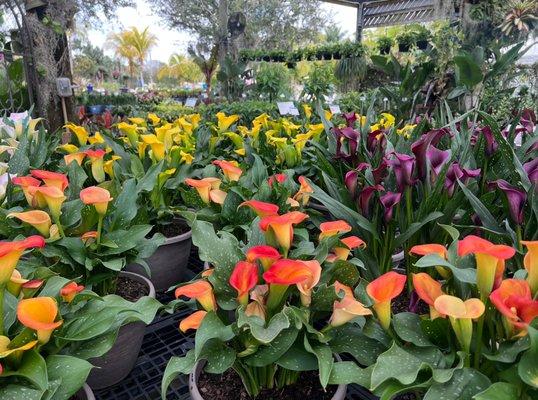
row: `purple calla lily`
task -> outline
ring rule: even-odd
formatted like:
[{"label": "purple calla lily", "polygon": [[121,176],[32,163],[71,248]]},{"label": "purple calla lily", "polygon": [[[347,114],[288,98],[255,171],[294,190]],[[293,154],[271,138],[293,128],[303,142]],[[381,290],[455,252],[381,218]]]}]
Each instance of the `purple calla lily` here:
[{"label": "purple calla lily", "polygon": [[524,128],[527,133],[532,134],[534,131],[537,120],[534,110],[530,109],[524,109],[521,116],[520,121],[520,125]]},{"label": "purple calla lily", "polygon": [[380,201],[384,208],[384,219],[387,224],[391,221],[393,217],[394,207],[400,203],[401,197],[401,193],[388,192],[380,197]]},{"label": "purple calla lily", "polygon": [[348,139],[348,143],[349,155],[352,158],[356,156],[359,141],[360,137],[360,133],[355,130],[354,129],[349,127],[346,127],[341,130],[342,135],[346,138]]},{"label": "purple calla lily", "polygon": [[481,174],[481,169],[470,169],[462,168],[457,162],[453,162],[448,169],[445,179],[445,187],[450,197],[452,196],[455,190],[457,183],[458,178],[462,183],[466,184],[470,178],[477,178]]},{"label": "purple calla lily", "polygon": [[428,160],[430,165],[432,174],[431,178],[433,179],[437,177],[441,171],[444,165],[447,163],[451,156],[451,150],[440,150],[433,146],[430,146],[426,154]]},{"label": "purple calla lily", "polygon": [[509,212],[512,219],[516,224],[520,225],[523,223],[524,211],[524,205],[526,201],[527,197],[526,193],[522,190],[516,187],[511,185],[504,180],[500,179],[501,180],[494,181],[498,188],[504,192],[506,196],[508,204]]},{"label": "purple calla lily", "polygon": [[430,131],[423,135],[416,141],[411,145],[411,150],[415,156],[417,163],[417,167],[418,175],[419,179],[423,180],[426,178],[427,170],[427,152],[430,145],[436,145],[443,136],[448,133],[448,129],[438,129]]},{"label": "purple calla lily", "polygon": [[357,119],[356,113],[354,112],[350,112],[348,113],[344,113],[343,115],[346,121],[347,126],[349,127],[353,127],[355,122]]},{"label": "purple calla lily", "polygon": [[488,157],[490,157],[497,151],[498,145],[494,137],[491,128],[488,126],[486,126],[477,130],[477,131],[483,135],[486,142],[485,147],[485,152]]},{"label": "purple calla lily", "polygon": [[352,170],[348,172],[347,172],[344,179],[345,184],[352,198],[355,198],[357,193],[357,189],[358,183],[357,181],[358,177],[358,171],[356,170]]},{"label": "purple calla lily", "polygon": [[400,193],[404,192],[407,187],[414,185],[415,181],[413,178],[413,174],[416,162],[415,158],[406,154],[392,153],[395,157],[395,159],[389,160],[389,165],[392,167],[396,177],[397,187]]},{"label": "purple calla lily", "polygon": [[523,168],[532,184],[537,186],[538,188],[538,158],[535,158],[530,161],[524,164],[523,163]]},{"label": "purple calla lily", "polygon": [[367,141],[367,148],[370,153],[375,153],[377,149],[381,150],[385,147],[386,143],[386,137],[383,131],[378,129],[369,133],[368,132]]},{"label": "purple calla lily", "polygon": [[388,171],[388,166],[387,159],[383,158],[380,163],[378,167],[372,170],[373,179],[375,184],[378,185],[382,183],[386,176]]},{"label": "purple calla lily", "polygon": [[371,199],[374,193],[383,190],[383,186],[379,185],[369,186],[364,188],[360,193],[358,197],[357,202],[363,216],[368,217],[370,216],[370,205]]}]

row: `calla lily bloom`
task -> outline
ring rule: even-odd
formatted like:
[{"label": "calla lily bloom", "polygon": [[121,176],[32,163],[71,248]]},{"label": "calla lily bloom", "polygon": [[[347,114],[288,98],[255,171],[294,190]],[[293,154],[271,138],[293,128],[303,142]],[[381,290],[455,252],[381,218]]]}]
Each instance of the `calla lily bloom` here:
[{"label": "calla lily bloom", "polygon": [[296,284],[297,288],[300,292],[301,302],[303,306],[308,307],[311,302],[311,296],[313,288],[318,284],[320,279],[322,270],[320,263],[316,260],[312,260],[308,261],[300,261],[310,269],[311,275],[306,279]]},{"label": "calla lily bloom", "polygon": [[481,317],[485,310],[484,304],[480,299],[472,298],[464,301],[456,297],[444,294],[436,298],[434,305],[435,309],[440,313],[449,317],[452,327],[460,344],[465,351],[469,354],[471,345],[473,327],[472,324],[472,320]]},{"label": "calla lily bloom", "polygon": [[55,187],[59,189],[63,192],[67,187],[69,183],[66,175],[64,174],[49,171],[41,170],[32,170],[31,175],[35,178],[42,180],[46,186]]},{"label": "calla lily bloom", "polygon": [[531,183],[538,186],[538,158],[533,158],[532,160],[524,164],[523,163],[523,168],[527,175]]},{"label": "calla lily bloom", "polygon": [[229,282],[232,287],[238,291],[238,302],[243,305],[247,305],[250,290],[254,288],[258,282],[258,268],[256,264],[245,261],[239,261],[236,265],[230,277]]},{"label": "calla lily bloom", "polygon": [[457,184],[457,180],[460,180],[463,184],[467,183],[470,178],[476,178],[480,176],[481,169],[476,169],[472,170],[461,167],[458,162],[453,162],[450,166],[447,171],[444,185],[447,190],[449,196],[451,197],[454,193]]},{"label": "calla lily bloom", "polygon": [[22,287],[25,283],[29,282],[29,280],[22,277],[22,276],[18,270],[14,269],[12,273],[12,275],[9,282],[7,283],[6,288],[13,296],[17,297],[19,296],[22,289]]},{"label": "calla lily bloom", "polygon": [[117,126],[118,129],[127,136],[128,140],[130,143],[132,147],[136,147],[138,142],[138,129],[137,125],[133,124],[129,124],[125,122],[120,122]]},{"label": "calla lily bloom", "polygon": [[34,200],[33,191],[29,188],[34,188],[41,185],[40,181],[30,176],[26,176],[22,177],[12,177],[12,183],[16,185],[21,187],[29,206],[34,207]]},{"label": "calla lily bloom", "polygon": [[60,290],[60,294],[63,300],[68,303],[71,303],[76,295],[84,290],[85,286],[79,285],[75,282],[71,282],[66,285]]},{"label": "calla lily bloom", "polygon": [[202,306],[206,311],[212,311],[216,310],[217,306],[215,298],[213,293],[213,289],[210,283],[205,280],[198,280],[180,287],[175,290],[175,297],[178,298],[182,296],[197,300]]},{"label": "calla lily bloom", "polygon": [[380,197],[380,201],[384,208],[384,221],[388,224],[392,220],[394,211],[394,207],[400,203],[401,197],[401,193],[385,192],[387,193]]},{"label": "calla lily bloom", "polygon": [[366,244],[363,240],[356,236],[350,236],[340,240],[346,247],[335,246],[333,250],[338,260],[347,260],[351,251],[356,248],[365,248]]},{"label": "calla lily bloom", "polygon": [[185,179],[185,183],[190,186],[195,188],[198,192],[201,198],[204,203],[209,204],[210,202],[210,191],[213,190],[219,189],[221,183],[220,179],[212,177],[200,179],[193,179],[189,178]]},{"label": "calla lily bloom", "polygon": [[293,211],[282,215],[269,216],[262,219],[259,224],[260,229],[265,233],[267,243],[273,245],[279,245],[284,251],[286,255],[293,241],[293,225],[298,224],[305,220],[308,216],[307,214],[297,211]]},{"label": "calla lily bloom", "polygon": [[370,212],[370,207],[371,199],[375,192],[383,191],[383,186],[379,185],[370,186],[363,188],[358,197],[357,202],[361,211],[362,215],[369,218]]},{"label": "calla lily bloom", "polygon": [[211,201],[215,203],[220,205],[224,204],[227,194],[225,191],[218,189],[214,189],[209,192],[209,197]]},{"label": "calla lily bloom", "polygon": [[207,314],[207,312],[203,310],[200,310],[193,313],[181,321],[179,327],[180,331],[184,333],[190,329],[194,329],[194,330],[198,329],[202,321]]},{"label": "calla lily bloom", "polygon": [[448,162],[451,156],[451,150],[440,150],[433,146],[430,146],[426,154],[429,164],[431,168],[431,177],[433,181],[440,173],[445,164]]},{"label": "calla lily bloom", "polygon": [[443,128],[430,131],[423,135],[416,141],[411,145],[411,150],[414,154],[416,158],[416,163],[418,176],[422,181],[426,177],[427,171],[427,152],[431,144],[435,146],[444,135],[448,133],[447,129]]},{"label": "calla lily bloom", "polygon": [[243,172],[242,169],[235,165],[231,162],[223,160],[215,160],[212,164],[219,166],[222,170],[224,174],[229,181],[238,181]]},{"label": "calla lily bloom", "polygon": [[261,264],[264,271],[267,271],[273,264],[276,261],[282,257],[278,251],[273,247],[265,245],[260,245],[252,247],[247,251],[246,256],[247,261],[251,263],[256,262],[254,261],[259,260]]},{"label": "calla lily bloom", "polygon": [[[436,254],[443,259],[447,258],[448,251],[445,246],[438,244],[425,244],[421,245],[417,245],[412,247],[409,251],[410,254],[419,255],[423,256],[431,254]],[[436,269],[442,277],[446,279],[450,277],[450,271],[442,266],[435,266]]]},{"label": "calla lily bloom", "polygon": [[344,178],[344,182],[349,192],[351,197],[354,198],[356,197],[358,185],[358,176],[359,172],[356,170],[352,170],[347,172]]},{"label": "calla lily bloom", "polygon": [[529,283],[531,290],[534,296],[538,291],[538,241],[521,241],[521,243],[527,247],[528,251],[524,258],[524,266],[527,271],[527,280]]},{"label": "calla lily bloom", "polygon": [[524,205],[527,199],[527,195],[524,191],[513,186],[504,180],[500,179],[494,182],[500,190],[502,190],[506,196],[508,205],[509,212],[512,220],[518,225],[522,225],[524,216]]},{"label": "calla lily bloom", "polygon": [[256,200],[249,200],[240,204],[240,206],[247,206],[253,210],[261,219],[268,216],[278,215],[279,208],[277,205]]},{"label": "calla lily bloom", "polygon": [[440,296],[444,294],[441,283],[437,281],[431,277],[426,273],[417,273],[412,275],[413,287],[418,295],[423,301],[429,305],[430,309],[430,316],[432,320],[440,316],[434,306],[436,299]]},{"label": "calla lily bloom", "polygon": [[494,285],[496,272],[499,267],[499,263],[512,257],[515,253],[515,249],[505,245],[496,245],[482,238],[473,235],[469,235],[458,242],[458,255],[462,257],[471,253],[475,255],[477,270],[477,285],[481,294],[482,299],[486,299],[492,291]]},{"label": "calla lily bloom", "polygon": [[503,316],[509,338],[515,335],[520,336],[525,335],[527,331],[527,327],[538,314],[538,300],[534,300],[531,294],[531,290],[528,282],[523,280],[511,279],[507,279],[502,281],[499,287],[490,294],[490,299],[492,303]]},{"label": "calla lily bloom", "polygon": [[345,324],[346,323],[359,316],[363,316],[372,315],[372,312],[361,303],[355,299],[353,292],[351,288],[336,281],[334,285],[336,293],[344,292],[344,297],[339,301],[335,301],[333,304],[333,312],[329,321],[329,325],[332,327],[337,327]]},{"label": "calla lily bloom", "polygon": [[389,161],[389,165],[392,166],[394,172],[396,177],[397,187],[400,193],[405,191],[405,189],[414,185],[415,181],[413,177],[413,174],[415,167],[416,162],[414,157],[405,154],[393,153],[395,159]]},{"label": "calla lily bloom", "polygon": [[366,290],[369,296],[373,299],[374,303],[373,307],[382,327],[386,330],[388,330],[390,326],[391,316],[391,300],[400,295],[404,288],[406,280],[406,276],[392,271],[382,275],[371,282],[367,285]]},{"label": "calla lily bloom", "polygon": [[39,210],[30,210],[32,211],[20,212],[16,212],[8,214],[8,218],[16,218],[23,222],[28,224],[32,226],[41,233],[41,235],[45,237],[49,237],[50,233],[50,228],[52,224],[50,217],[46,212]]},{"label": "calla lily bloom", "polygon": [[95,186],[91,186],[80,191],[80,198],[83,203],[87,205],[94,205],[95,208],[98,214],[102,215],[106,214],[109,202],[113,200],[111,196],[109,191],[103,188]]},{"label": "calla lily bloom", "polygon": [[61,208],[63,203],[66,199],[66,197],[62,191],[56,187],[43,186],[35,188],[35,192],[34,196],[38,198],[37,201],[39,205],[43,199],[48,207],[51,214],[55,221],[59,220],[61,213]]},{"label": "calla lily bloom", "polygon": [[44,238],[40,236],[34,235],[23,240],[8,242],[0,242],[0,284],[5,284],[9,281],[20,258],[25,250],[35,248],[43,248],[45,244]]},{"label": "calla lily bloom", "polygon": [[287,179],[287,175],[285,174],[276,174],[268,178],[268,183],[271,188],[272,186],[275,181],[279,184],[280,184],[284,183]]},{"label": "calla lily bloom", "polygon": [[485,152],[488,157],[490,157],[497,151],[498,145],[493,135],[493,133],[490,127],[486,126],[477,131],[483,135],[486,142],[485,147]]},{"label": "calla lily bloom", "polygon": [[73,153],[64,155],[64,160],[66,165],[69,166],[72,162],[76,162],[79,166],[81,166],[86,155],[84,152],[77,152]]},{"label": "calla lily bloom", "polygon": [[239,120],[240,116],[238,115],[231,115],[227,116],[222,112],[218,112],[216,115],[218,123],[217,123],[219,133],[223,133],[229,129],[231,125],[232,125]]},{"label": "calla lily bloom", "polygon": [[49,341],[53,331],[63,324],[63,320],[55,321],[58,314],[58,308],[56,300],[50,297],[35,297],[37,298],[24,299],[19,302],[17,308],[17,319],[25,326],[36,331],[39,343],[44,344]]},{"label": "calla lily bloom", "polygon": [[87,150],[83,153],[90,159],[91,165],[92,175],[95,180],[99,183],[101,183],[105,181],[104,163],[103,159],[106,153],[104,150],[101,149],[97,150]]},{"label": "calla lily bloom", "polygon": [[320,241],[325,238],[330,237],[351,231],[352,227],[345,221],[341,220],[333,221],[325,222],[320,224],[320,230],[321,232],[319,236]]},{"label": "calla lily bloom", "polygon": [[313,192],[312,188],[305,177],[303,176],[299,176],[298,180],[300,184],[300,187],[297,193],[295,194],[294,199],[299,202],[304,206],[309,202],[310,196]]},{"label": "calla lily bloom", "polygon": [[267,315],[266,311],[266,307],[264,305],[257,301],[251,301],[247,306],[245,309],[245,315],[250,316],[248,317],[255,316],[256,316],[264,321],[266,320]]},{"label": "calla lily bloom", "polygon": [[[10,348],[11,341],[8,337],[4,336],[0,336],[0,360],[14,354],[20,354],[25,351],[34,348],[39,342],[36,340],[31,341],[19,347],[15,348]],[[0,363],[0,375],[3,373],[3,369]]]},{"label": "calla lily bloom", "polygon": [[65,125],[65,128],[69,129],[70,131],[74,133],[80,146],[82,146],[86,145],[88,138],[89,135],[87,131],[84,127],[70,123]]}]

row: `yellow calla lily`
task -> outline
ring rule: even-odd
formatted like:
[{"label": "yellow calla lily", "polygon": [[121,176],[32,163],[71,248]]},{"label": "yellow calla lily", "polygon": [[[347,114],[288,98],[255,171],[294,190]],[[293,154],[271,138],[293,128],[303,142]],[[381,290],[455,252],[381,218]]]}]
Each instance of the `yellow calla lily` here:
[{"label": "yellow calla lily", "polygon": [[69,123],[64,126],[68,129],[68,130],[74,133],[77,138],[78,141],[80,146],[83,146],[87,144],[88,138],[89,135],[87,131],[84,127],[76,125],[72,123]]},{"label": "yellow calla lily", "polygon": [[310,119],[312,115],[312,108],[311,106],[307,104],[302,104],[303,110],[307,119]]},{"label": "yellow calla lily", "polygon": [[230,126],[234,124],[235,122],[239,120],[240,116],[238,115],[233,115],[227,116],[222,112],[220,112],[216,114],[216,115],[218,122],[218,129],[219,133],[222,133],[228,130]]},{"label": "yellow calla lily", "polygon": [[389,129],[390,127],[394,126],[395,122],[395,117],[392,115],[388,113],[383,113],[381,114],[382,118],[379,120],[379,124],[385,128],[385,129]]},{"label": "yellow calla lily", "polygon": [[161,118],[157,116],[157,115],[153,113],[149,113],[147,117],[151,122],[154,125],[158,125],[161,120]]},{"label": "yellow calla lily", "polygon": [[144,118],[136,117],[132,117],[127,119],[134,124],[140,127],[145,127],[147,126],[146,121]]},{"label": "yellow calla lily", "polygon": [[58,146],[57,149],[65,152],[70,154],[78,152],[79,148],[76,146],[72,144],[63,144],[65,145]]},{"label": "yellow calla lily", "polygon": [[96,144],[101,144],[105,143],[105,141],[101,134],[98,132],[96,132],[93,137],[89,137],[88,139],[89,143],[93,145]]},{"label": "yellow calla lily", "polygon": [[9,348],[11,341],[8,337],[4,336],[0,336],[0,359],[5,358],[16,352],[22,352],[31,349],[36,346],[38,342],[37,340],[31,341],[17,348]]},{"label": "yellow calla lily", "polygon": [[133,147],[137,146],[138,138],[138,128],[137,126],[133,124],[129,124],[125,122],[122,122],[117,125],[117,127],[120,131],[126,135],[129,140],[129,141]]}]

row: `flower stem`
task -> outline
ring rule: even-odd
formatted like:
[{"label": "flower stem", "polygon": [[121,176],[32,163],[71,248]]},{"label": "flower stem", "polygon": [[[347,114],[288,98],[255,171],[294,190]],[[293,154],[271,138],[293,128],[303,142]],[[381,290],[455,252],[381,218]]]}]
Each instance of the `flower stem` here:
[{"label": "flower stem", "polygon": [[479,318],[478,323],[478,325],[476,335],[477,341],[476,345],[476,349],[474,357],[474,368],[478,370],[480,362],[481,357],[482,347],[482,338],[484,323],[485,316],[484,314]]},{"label": "flower stem", "polygon": [[58,228],[58,231],[61,237],[64,238],[65,236],[65,234],[63,228],[61,224],[60,219],[59,217],[53,217],[55,223]]},{"label": "flower stem", "polygon": [[96,237],[97,246],[99,247],[101,243],[101,237],[103,221],[104,216],[103,215],[99,215],[97,233],[97,239]]},{"label": "flower stem", "polygon": [[522,234],[521,225],[518,224],[516,227],[517,245],[516,243],[518,251],[522,252],[523,251],[522,246]]},{"label": "flower stem", "polygon": [[4,335],[4,301],[5,285],[0,285],[0,335]]}]

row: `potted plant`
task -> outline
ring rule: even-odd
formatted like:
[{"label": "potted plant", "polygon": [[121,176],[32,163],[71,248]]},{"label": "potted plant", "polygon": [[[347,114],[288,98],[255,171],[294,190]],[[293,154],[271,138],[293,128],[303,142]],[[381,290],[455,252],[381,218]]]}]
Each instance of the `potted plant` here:
[{"label": "potted plant", "polygon": [[431,38],[431,34],[428,29],[421,25],[419,25],[415,31],[415,39],[417,47],[421,50],[426,50],[430,39]]},{"label": "potted plant", "polygon": [[342,44],[340,43],[336,43],[332,45],[332,58],[336,60],[338,60],[342,58]]},{"label": "potted plant", "polygon": [[385,55],[390,53],[390,50],[394,43],[394,41],[391,37],[387,36],[382,36],[377,39],[377,43],[376,44],[380,54]]},{"label": "potted plant", "polygon": [[396,41],[398,44],[399,52],[409,52],[410,49],[416,42],[415,36],[413,32],[409,30],[405,30],[401,32],[396,36]]},{"label": "potted plant", "polygon": [[285,51],[281,50],[274,50],[272,53],[272,61],[275,62],[284,62],[286,59],[286,55]]}]

